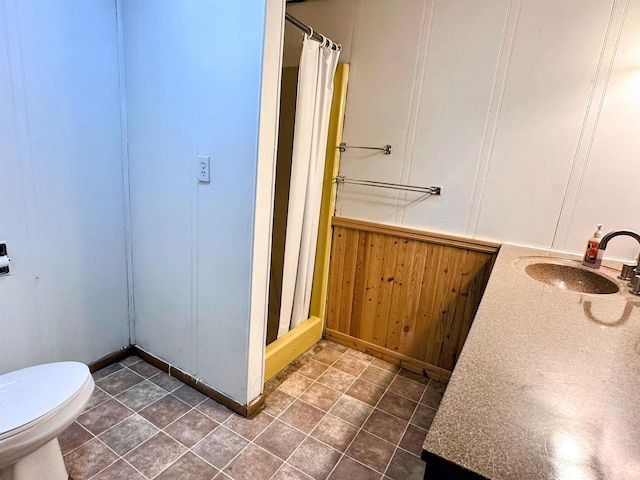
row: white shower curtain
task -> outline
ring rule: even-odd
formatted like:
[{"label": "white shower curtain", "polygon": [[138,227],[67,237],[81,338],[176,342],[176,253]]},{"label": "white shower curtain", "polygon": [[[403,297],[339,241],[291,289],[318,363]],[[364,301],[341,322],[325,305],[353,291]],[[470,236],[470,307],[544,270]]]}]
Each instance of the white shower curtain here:
[{"label": "white shower curtain", "polygon": [[321,201],[323,176],[330,111],[333,89],[333,79],[340,51],[331,49],[305,35],[299,67],[294,136],[285,247],[281,304],[278,333],[279,337],[308,318],[313,277]]}]

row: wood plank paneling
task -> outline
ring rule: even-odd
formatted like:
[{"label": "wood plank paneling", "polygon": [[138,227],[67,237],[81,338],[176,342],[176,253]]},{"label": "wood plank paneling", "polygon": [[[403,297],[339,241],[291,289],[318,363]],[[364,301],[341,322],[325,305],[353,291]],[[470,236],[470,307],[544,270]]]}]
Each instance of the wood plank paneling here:
[{"label": "wood plank paneling", "polygon": [[387,328],[389,323],[389,319],[393,289],[393,282],[399,249],[398,248],[398,238],[387,235],[384,238],[384,254],[382,258],[382,272],[378,281],[379,285],[379,291],[378,300],[375,311],[372,342],[380,346],[384,347],[386,339]]},{"label": "wood plank paneling", "polygon": [[340,310],[339,330],[348,332],[350,327],[354,292],[354,285],[359,245],[359,231],[355,230],[347,230],[345,236],[344,262],[343,266],[342,283],[343,287],[342,290]]},{"label": "wood plank paneling", "polygon": [[399,344],[400,334],[405,323],[404,319],[407,305],[407,298],[409,294],[411,267],[415,251],[416,242],[408,239],[399,239],[397,244],[398,254],[393,282],[393,288],[387,333],[385,337],[385,348],[397,351]]},{"label": "wood plank paneling", "polygon": [[331,261],[327,321],[327,335],[342,343],[349,339],[349,345],[376,351],[385,358],[401,359],[410,368],[442,377],[442,372],[451,372],[460,353],[486,285],[498,248],[496,244],[406,229],[348,219],[334,218],[334,235]]},{"label": "wood plank paneling", "polygon": [[366,300],[366,293],[364,283],[366,279],[367,271],[365,267],[369,264],[368,260],[370,255],[371,250],[367,245],[368,240],[367,235],[363,233],[359,237],[354,284],[353,307],[351,313],[350,332],[359,332],[361,329],[361,323],[364,305]]},{"label": "wood plank paneling", "polygon": [[368,264],[365,268],[367,273],[364,280],[365,288],[364,294],[366,299],[361,319],[361,330],[353,332],[352,336],[361,338],[369,342],[373,341],[375,316],[377,311],[380,282],[384,253],[384,235],[372,234],[367,232],[366,235],[369,240],[368,247],[370,251],[368,257]]},{"label": "wood plank paneling", "polygon": [[329,274],[330,274],[329,285],[327,320],[327,328],[332,329],[338,329],[340,316],[341,296],[343,291],[342,282],[345,252],[345,243],[346,229],[334,229],[332,244],[332,249]]},{"label": "wood plank paneling", "polygon": [[423,242],[415,242],[415,251],[411,264],[411,273],[407,296],[407,306],[404,317],[398,345],[395,349],[400,353],[407,356],[411,356],[413,343],[416,337],[417,320],[419,312],[420,301],[422,294],[422,284],[424,275],[424,271],[429,245]]}]

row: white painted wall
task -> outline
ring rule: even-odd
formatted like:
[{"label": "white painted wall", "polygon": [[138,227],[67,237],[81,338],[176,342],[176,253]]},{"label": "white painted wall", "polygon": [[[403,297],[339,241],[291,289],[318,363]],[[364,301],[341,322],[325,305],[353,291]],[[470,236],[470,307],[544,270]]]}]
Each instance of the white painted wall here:
[{"label": "white painted wall", "polygon": [[253,400],[263,391],[264,381],[265,348],[267,332],[271,255],[272,228],[275,197],[275,183],[278,141],[280,97],[282,69],[285,3],[281,0],[268,0],[266,4],[265,17],[265,32],[263,53],[259,129],[258,158],[256,177],[256,188],[254,220],[254,239],[252,265],[248,376],[247,383],[247,401]]},{"label": "white painted wall", "polygon": [[[340,174],[353,178],[443,187],[442,197],[421,198],[417,195],[343,184],[338,189],[337,215],[486,239],[581,252],[596,223],[604,223],[606,231],[619,228],[640,229],[638,187],[640,180],[637,155],[640,150],[640,1],[583,0],[572,2],[529,0],[401,0],[321,0],[289,5],[286,11],[348,47],[350,77],[347,100],[344,139],[352,145],[393,146],[391,156],[354,150],[342,154]],[[614,257],[634,258],[639,249],[633,240],[616,239],[606,252]],[[294,57],[295,44],[285,46],[285,61]]]},{"label": "white painted wall", "polygon": [[[219,391],[244,404],[250,399],[249,359],[251,282],[257,169],[258,139],[265,19],[265,2],[261,0],[200,2],[128,0],[123,5],[127,115],[131,194],[136,341],[139,345],[193,375]],[[198,155],[211,155],[211,184],[199,184],[196,179],[196,159]],[[251,360],[261,364],[262,354]]]},{"label": "white painted wall", "polygon": [[117,43],[114,2],[108,0],[92,1],[0,0],[0,195],[0,239],[7,241],[12,262],[10,276],[0,277],[0,373],[43,362],[72,359],[90,362],[129,344],[126,261],[124,235],[123,183]]}]

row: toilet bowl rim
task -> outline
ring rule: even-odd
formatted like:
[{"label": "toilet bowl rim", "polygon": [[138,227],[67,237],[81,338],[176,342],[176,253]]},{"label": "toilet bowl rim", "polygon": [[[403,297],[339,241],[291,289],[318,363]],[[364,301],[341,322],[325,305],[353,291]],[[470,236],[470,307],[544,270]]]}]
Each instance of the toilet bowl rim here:
[{"label": "toilet bowl rim", "polygon": [[[69,397],[62,403],[58,405],[46,413],[32,420],[17,427],[2,433],[0,433],[0,449],[3,441],[8,439],[25,431],[31,429],[53,417],[57,416],[62,411],[66,410],[77,398],[85,393],[87,389],[90,389],[89,398],[93,391],[95,383],[91,374],[88,374],[88,376],[80,387]],[[79,416],[84,408],[84,404],[78,415]]]},{"label": "toilet bowl rim", "polygon": [[65,405],[85,385],[87,378],[91,376],[90,371],[86,364],[76,361],[60,361],[35,365],[0,375],[0,408],[4,411],[4,415],[0,418],[0,439],[5,436],[49,414],[60,406]]},{"label": "toilet bowl rim", "polygon": [[46,415],[40,417],[34,421],[10,431],[11,435],[0,438],[0,470],[9,466],[37,450],[58,436],[67,428],[81,415],[91,396],[94,386],[93,378],[89,375],[86,381],[77,393]]}]

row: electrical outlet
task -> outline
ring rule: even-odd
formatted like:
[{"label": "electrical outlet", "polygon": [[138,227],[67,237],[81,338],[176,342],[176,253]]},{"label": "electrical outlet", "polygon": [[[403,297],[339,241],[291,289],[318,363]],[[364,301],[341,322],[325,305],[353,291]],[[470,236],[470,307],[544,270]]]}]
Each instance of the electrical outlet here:
[{"label": "electrical outlet", "polygon": [[197,178],[200,183],[210,183],[210,156],[198,156],[198,165]]}]

